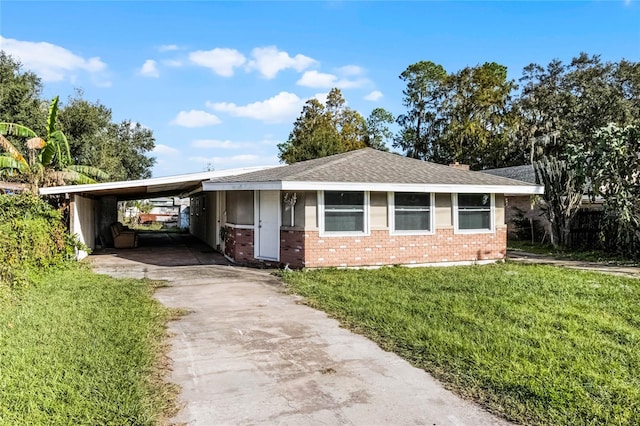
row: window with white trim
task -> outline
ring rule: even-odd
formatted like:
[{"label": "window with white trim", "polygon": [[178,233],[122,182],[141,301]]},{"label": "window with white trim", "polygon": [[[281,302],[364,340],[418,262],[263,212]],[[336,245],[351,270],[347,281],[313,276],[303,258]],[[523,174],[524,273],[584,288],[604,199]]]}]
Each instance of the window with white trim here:
[{"label": "window with white trim", "polygon": [[323,213],[324,224],[323,231],[327,233],[366,233],[366,227],[365,206],[366,208],[365,192],[359,191],[324,191],[323,197]]},{"label": "window with white trim", "polygon": [[397,192],[392,195],[392,203],[393,207],[392,216],[392,231],[396,233],[428,233],[432,231],[432,202],[430,193],[404,192]]},{"label": "window with white trim", "polygon": [[456,211],[457,217],[457,230],[464,231],[492,231],[492,211],[494,202],[492,194],[486,193],[470,193],[468,194],[457,194],[457,207]]}]

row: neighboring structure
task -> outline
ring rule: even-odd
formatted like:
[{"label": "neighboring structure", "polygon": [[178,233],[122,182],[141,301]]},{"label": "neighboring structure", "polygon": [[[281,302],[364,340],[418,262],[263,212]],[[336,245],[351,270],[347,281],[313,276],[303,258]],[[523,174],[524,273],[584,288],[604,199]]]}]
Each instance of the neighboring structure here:
[{"label": "neighboring structure", "polygon": [[176,195],[190,198],[190,232],[237,263],[264,263],[294,267],[409,265],[486,262],[503,259],[506,253],[505,196],[540,194],[544,188],[533,184],[413,159],[366,148],[355,151],[279,167],[228,170],[134,181],[42,188],[40,194],[63,195],[70,200],[71,231],[90,247],[112,246],[110,225],[117,220],[117,201]]},{"label": "neighboring structure", "polygon": [[[505,219],[507,226],[509,238],[517,239],[523,235],[538,236],[539,239],[544,239],[546,235],[550,235],[550,224],[545,216],[541,207],[541,200],[529,195],[516,194],[505,197]],[[516,180],[532,184],[536,184],[536,177],[533,165],[522,165],[503,168],[484,170],[481,172],[487,174]],[[602,205],[602,199],[591,200],[585,188],[585,194],[582,201],[582,209],[594,210],[601,209]],[[530,229],[523,229],[525,227]]]},{"label": "neighboring structure", "polygon": [[202,192],[191,197],[191,233],[222,252],[232,261],[244,263],[265,262],[300,267],[406,265],[495,261],[504,258],[506,253],[506,227],[504,219],[504,194],[532,195],[542,193],[543,188],[537,185],[436,164],[366,148],[337,155],[249,173],[217,178],[203,183]]},{"label": "neighboring structure", "polygon": [[0,194],[18,194],[24,192],[28,190],[28,185],[21,183],[12,182],[0,181]]},{"label": "neighboring structure", "polygon": [[[507,225],[508,238],[519,239],[519,236],[526,234],[535,235],[537,229],[544,233],[549,234],[550,230],[550,224],[544,215],[539,203],[535,198],[530,195],[525,195],[519,194],[505,197],[505,221]],[[532,165],[523,165],[496,169],[484,170],[481,172],[489,174],[525,182],[532,184],[536,184],[536,180],[535,171]],[[525,227],[530,229],[523,229]]]}]

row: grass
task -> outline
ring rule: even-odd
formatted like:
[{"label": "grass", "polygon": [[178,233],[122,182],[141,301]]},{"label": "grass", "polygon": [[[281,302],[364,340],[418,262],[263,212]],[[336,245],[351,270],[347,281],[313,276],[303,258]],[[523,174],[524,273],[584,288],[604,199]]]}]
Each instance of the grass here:
[{"label": "grass", "polygon": [[284,272],[283,277],[292,290],[304,296],[311,306],[324,310],[350,328],[376,341],[383,349],[395,352],[416,366],[425,369],[460,395],[477,401],[493,412],[513,421],[531,425],[640,424],[640,280],[546,266],[507,263],[498,265],[438,268],[385,268],[377,270],[325,270]]},{"label": "grass", "polygon": [[607,252],[600,250],[566,250],[556,249],[548,244],[533,243],[526,241],[508,241],[508,250],[520,251],[550,256],[558,258],[581,261],[596,262],[619,265],[634,266],[640,266],[638,261],[623,257],[617,254]]},{"label": "grass", "polygon": [[118,220],[131,229],[141,232],[147,232],[154,233],[152,232],[173,233],[188,233],[188,229],[175,226],[176,227],[165,227],[164,222],[154,221],[146,223],[142,223],[138,224],[133,219],[129,218],[123,218],[119,213]]},{"label": "grass", "polygon": [[145,280],[117,279],[95,274],[85,269],[68,269],[48,274],[38,282],[19,291],[0,291],[0,425],[32,424],[123,424],[136,425],[157,424],[174,409],[175,388],[164,383],[161,365],[166,335],[165,324],[175,313],[153,300],[154,283]]},{"label": "grass", "polygon": [[155,232],[168,233],[187,233],[187,230],[177,227],[171,227],[165,228],[162,222],[155,222],[148,224],[124,224],[131,229],[141,232],[147,232],[151,233]]}]

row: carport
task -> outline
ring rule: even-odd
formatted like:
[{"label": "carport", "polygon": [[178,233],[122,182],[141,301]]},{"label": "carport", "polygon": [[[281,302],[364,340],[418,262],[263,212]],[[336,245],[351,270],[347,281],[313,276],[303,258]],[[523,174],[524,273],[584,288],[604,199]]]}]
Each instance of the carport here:
[{"label": "carport", "polygon": [[[235,175],[263,169],[266,167],[250,167],[188,174],[137,180],[40,188],[40,194],[44,196],[61,196],[69,201],[69,230],[71,234],[76,234],[80,241],[93,250],[99,245],[103,247],[112,247],[113,243],[111,233],[109,229],[110,225],[118,220],[117,203],[123,201],[169,196],[176,196],[183,198],[202,192],[203,182],[216,178]],[[87,253],[83,251],[77,254],[79,259],[86,257]]]}]

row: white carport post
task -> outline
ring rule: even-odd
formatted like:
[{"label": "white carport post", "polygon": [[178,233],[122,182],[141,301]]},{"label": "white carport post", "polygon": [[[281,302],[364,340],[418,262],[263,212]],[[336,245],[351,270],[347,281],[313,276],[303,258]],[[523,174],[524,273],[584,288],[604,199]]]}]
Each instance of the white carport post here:
[{"label": "white carport post", "polygon": [[[70,232],[73,236],[75,234],[79,241],[86,245],[89,249],[94,250],[96,245],[95,243],[96,237],[96,201],[91,198],[84,197],[78,194],[72,194],[69,209],[70,215],[69,219],[70,225]],[[75,257],[80,260],[88,256],[88,252],[84,250],[78,250]]]}]

